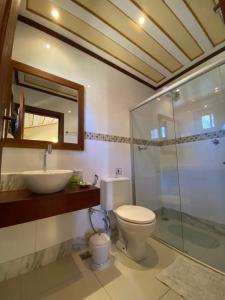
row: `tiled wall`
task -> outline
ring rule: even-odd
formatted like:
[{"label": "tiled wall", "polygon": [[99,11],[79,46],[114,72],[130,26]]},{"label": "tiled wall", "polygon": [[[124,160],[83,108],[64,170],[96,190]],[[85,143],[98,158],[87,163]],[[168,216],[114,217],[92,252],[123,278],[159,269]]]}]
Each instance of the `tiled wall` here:
[{"label": "tiled wall", "polygon": [[[126,141],[130,135],[129,122],[129,107],[147,98],[152,93],[151,89],[108,66],[50,36],[19,22],[18,21],[13,52],[13,59],[79,83],[85,85],[85,127],[86,135],[84,151],[69,151],[55,150],[48,157],[48,167],[52,169],[82,169],[86,180],[91,182],[96,173],[101,177],[114,175],[114,168],[121,167],[125,176],[131,177],[131,168],[130,145]],[[87,233],[91,231],[87,210],[80,211],[11,227],[0,229],[0,253],[1,263],[36,252],[42,249],[48,248],[70,239],[75,238],[85,239]],[[43,161],[43,149],[29,149],[3,148],[2,172],[20,172],[26,170],[40,169]],[[119,143],[110,142],[113,135],[124,137]],[[95,221],[97,225],[101,226],[101,217],[98,216]],[[101,140],[103,133],[109,135],[106,141]],[[45,48],[46,43],[51,45],[50,49]]]}]

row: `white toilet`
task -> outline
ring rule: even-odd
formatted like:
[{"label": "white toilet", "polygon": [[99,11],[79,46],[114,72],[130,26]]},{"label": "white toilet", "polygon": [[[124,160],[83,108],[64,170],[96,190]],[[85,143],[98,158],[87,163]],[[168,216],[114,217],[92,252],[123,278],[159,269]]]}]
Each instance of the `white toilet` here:
[{"label": "white toilet", "polygon": [[124,252],[128,256],[135,261],[139,261],[145,258],[147,254],[146,247],[146,242],[147,238],[151,235],[154,230],[156,221],[156,217],[153,211],[146,208],[140,206],[136,206],[131,204],[131,183],[129,178],[123,177],[116,178],[103,178],[100,185],[101,189],[101,204],[102,208],[108,211],[114,210],[117,218],[119,230],[119,239],[116,244],[118,248]]}]

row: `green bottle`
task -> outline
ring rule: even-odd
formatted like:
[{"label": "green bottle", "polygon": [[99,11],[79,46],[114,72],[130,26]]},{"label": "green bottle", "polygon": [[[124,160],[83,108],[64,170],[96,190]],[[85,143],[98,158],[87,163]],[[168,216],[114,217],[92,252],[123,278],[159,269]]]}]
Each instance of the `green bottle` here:
[{"label": "green bottle", "polygon": [[78,178],[78,177],[75,171],[74,171],[70,181],[70,186],[73,187],[78,186],[79,183]]}]

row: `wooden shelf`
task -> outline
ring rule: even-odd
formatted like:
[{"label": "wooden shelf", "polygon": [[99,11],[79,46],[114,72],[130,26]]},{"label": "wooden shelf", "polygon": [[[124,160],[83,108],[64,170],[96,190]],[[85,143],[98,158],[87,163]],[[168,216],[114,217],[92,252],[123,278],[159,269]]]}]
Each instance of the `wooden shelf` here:
[{"label": "wooden shelf", "polygon": [[96,187],[92,186],[87,188],[68,188],[63,191],[57,193],[51,194],[43,194],[45,195],[31,193],[27,190],[0,192],[0,228],[32,221],[57,215],[75,211],[95,206],[100,204],[100,189]]}]

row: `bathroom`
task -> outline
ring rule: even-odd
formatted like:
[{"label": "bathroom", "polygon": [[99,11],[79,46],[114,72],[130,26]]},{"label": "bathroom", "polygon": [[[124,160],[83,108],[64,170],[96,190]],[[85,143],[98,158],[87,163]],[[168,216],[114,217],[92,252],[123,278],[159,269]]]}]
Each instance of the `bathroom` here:
[{"label": "bathroom", "polygon": [[[3,0],[0,6],[1,41],[0,80],[1,139],[0,246],[0,300],[43,299],[144,299],[166,300],[195,299],[225,299],[224,173],[225,85],[225,48],[224,1],[198,0],[167,0],[163,1],[125,0],[20,0]],[[64,173],[66,182],[56,191],[57,180]],[[130,211],[125,210],[126,218],[120,217],[122,204],[129,205]],[[101,252],[94,243],[103,242],[108,242]],[[134,242],[119,243],[122,234]],[[147,228],[143,238],[140,233],[140,227]],[[118,197],[120,203],[115,206],[111,201]],[[51,190],[40,191],[43,186]],[[182,278],[178,284],[176,274]],[[132,227],[136,235],[132,236]]]}]

